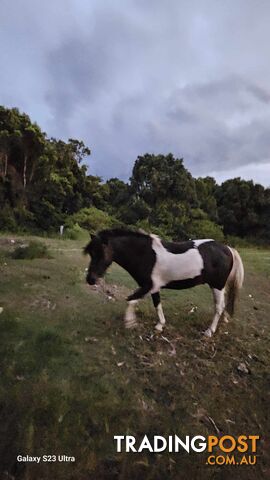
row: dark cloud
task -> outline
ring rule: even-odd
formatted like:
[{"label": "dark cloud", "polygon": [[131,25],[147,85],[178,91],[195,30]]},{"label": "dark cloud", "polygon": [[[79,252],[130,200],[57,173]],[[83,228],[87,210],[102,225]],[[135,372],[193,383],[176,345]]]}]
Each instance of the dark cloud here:
[{"label": "dark cloud", "polygon": [[146,152],[159,153],[173,152],[177,157],[184,157],[186,165],[194,175],[214,174],[219,181],[236,174],[270,183],[270,138],[268,132],[270,117],[270,66],[268,59],[270,3],[265,0],[258,3],[251,0],[229,0],[225,2],[189,0],[178,1],[144,0],[60,0],[48,3],[41,0],[17,0],[16,4],[7,0],[2,0],[0,8],[0,35],[1,53],[0,102],[8,106],[17,106],[31,115],[50,135],[64,138],[77,137],[84,140],[91,148],[90,171],[104,177],[117,176],[128,180],[136,156]]}]

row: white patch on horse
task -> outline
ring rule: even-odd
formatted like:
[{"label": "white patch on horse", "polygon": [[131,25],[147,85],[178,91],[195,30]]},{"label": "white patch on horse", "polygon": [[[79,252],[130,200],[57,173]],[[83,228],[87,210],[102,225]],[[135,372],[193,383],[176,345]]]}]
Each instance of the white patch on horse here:
[{"label": "white patch on horse", "polygon": [[216,331],[219,320],[225,309],[226,304],[225,303],[225,289],[219,290],[214,288],[212,289],[215,305],[215,313],[213,319],[213,320],[210,326],[203,334],[207,337],[211,337],[215,332]]},{"label": "white patch on horse", "polygon": [[194,245],[197,247],[204,243],[214,241],[213,239],[196,239],[198,240],[193,240]]},{"label": "white patch on horse", "polygon": [[159,291],[161,287],[166,285],[172,281],[182,280],[195,278],[201,274],[203,267],[203,260],[198,250],[193,248],[190,249],[183,253],[177,254],[172,253],[166,250],[161,241],[156,235],[151,235],[152,241],[152,247],[156,254],[156,261],[151,276],[153,284],[151,291],[152,294]]},{"label": "white patch on horse", "polygon": [[128,305],[126,310],[124,320],[126,329],[127,328],[132,328],[137,325],[135,310],[135,307],[138,301],[139,300],[132,300],[128,302]]},{"label": "white patch on horse", "polygon": [[157,307],[157,312],[159,320],[155,327],[156,330],[162,332],[166,322],[161,303],[159,303],[159,305]]}]

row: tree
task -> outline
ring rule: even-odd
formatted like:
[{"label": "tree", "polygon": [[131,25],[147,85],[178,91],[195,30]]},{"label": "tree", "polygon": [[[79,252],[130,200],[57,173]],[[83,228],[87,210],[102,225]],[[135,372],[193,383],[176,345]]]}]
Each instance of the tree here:
[{"label": "tree", "polygon": [[107,200],[110,204],[113,207],[117,208],[123,204],[124,201],[125,203],[130,196],[130,189],[129,185],[122,181],[117,178],[110,178],[106,183],[106,184],[108,188],[108,193]]},{"label": "tree", "polygon": [[194,179],[184,166],[182,159],[175,159],[172,154],[165,155],[152,155],[146,154],[136,160],[130,181],[132,193],[139,199],[144,201],[151,209],[148,216],[150,223],[165,230],[171,236],[177,238],[183,238],[185,229],[185,224],[189,218],[189,213],[192,207],[196,207],[198,203]]},{"label": "tree", "polygon": [[141,198],[143,198],[150,206],[155,208],[159,203],[169,198],[188,203],[192,205],[197,203],[195,184],[194,180],[183,164],[183,159],[176,159],[171,153],[165,156],[163,155],[153,155],[147,154],[138,157],[135,163],[130,181],[132,191]]},{"label": "tree", "polygon": [[250,236],[248,237],[262,238],[267,230],[267,225],[269,221],[266,220],[269,209],[269,196],[266,189],[261,185],[255,184],[251,181],[245,181],[240,178],[236,178],[225,181],[217,190],[216,195],[219,218],[224,227],[225,234],[236,235],[242,237]]},{"label": "tree", "polygon": [[91,193],[89,193],[91,182],[87,175],[87,167],[82,164],[83,159],[91,153],[82,141],[71,139],[68,143],[54,139],[49,139],[36,123],[32,123],[27,114],[20,113],[18,109],[7,109],[0,106],[0,207],[7,206],[6,212],[12,212],[13,220],[20,225],[42,229],[55,228],[68,214],[72,214],[85,206],[89,206]]},{"label": "tree", "polygon": [[90,156],[91,152],[91,150],[86,146],[85,145],[83,141],[78,141],[80,140],[70,138],[68,141],[68,144],[71,149],[78,164],[80,164],[85,158],[86,157]]},{"label": "tree", "polygon": [[217,222],[218,220],[217,202],[215,196],[217,188],[217,184],[214,178],[207,176],[209,177],[195,179],[196,190],[199,208],[206,212],[208,215],[210,220]]}]

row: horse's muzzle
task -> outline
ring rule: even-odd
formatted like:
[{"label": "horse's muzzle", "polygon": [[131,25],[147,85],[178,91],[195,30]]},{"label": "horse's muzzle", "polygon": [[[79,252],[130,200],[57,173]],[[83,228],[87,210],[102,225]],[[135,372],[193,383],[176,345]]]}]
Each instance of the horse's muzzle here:
[{"label": "horse's muzzle", "polygon": [[97,277],[91,276],[88,275],[86,279],[87,283],[90,285],[94,285],[96,284],[98,279]]}]

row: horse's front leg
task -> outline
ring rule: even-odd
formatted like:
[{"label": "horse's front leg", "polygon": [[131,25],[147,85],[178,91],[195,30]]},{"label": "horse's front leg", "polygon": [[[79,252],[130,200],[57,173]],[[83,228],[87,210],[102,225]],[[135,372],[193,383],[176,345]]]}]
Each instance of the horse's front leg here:
[{"label": "horse's front leg", "polygon": [[158,292],[151,294],[153,302],[153,303],[158,315],[159,321],[155,326],[155,329],[160,332],[162,332],[166,322],[163,311],[160,299],[160,293]]},{"label": "horse's front leg", "polygon": [[124,319],[125,327],[128,328],[132,328],[136,326],[137,324],[136,316],[135,311],[135,307],[138,301],[142,298],[150,291],[151,287],[151,285],[146,285],[144,286],[139,288],[132,294],[127,298],[128,304],[125,314]]}]

